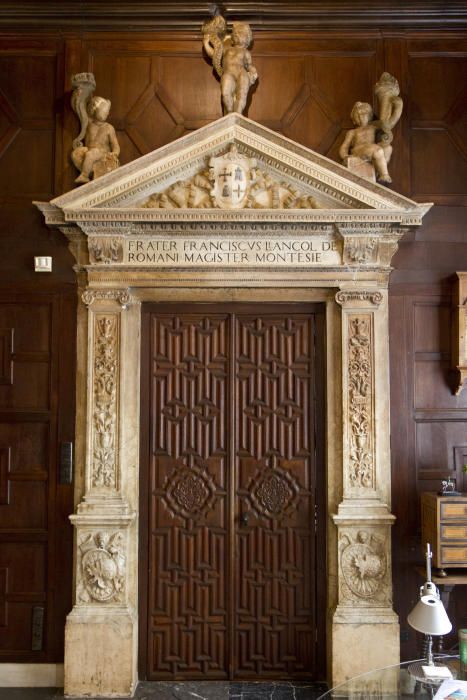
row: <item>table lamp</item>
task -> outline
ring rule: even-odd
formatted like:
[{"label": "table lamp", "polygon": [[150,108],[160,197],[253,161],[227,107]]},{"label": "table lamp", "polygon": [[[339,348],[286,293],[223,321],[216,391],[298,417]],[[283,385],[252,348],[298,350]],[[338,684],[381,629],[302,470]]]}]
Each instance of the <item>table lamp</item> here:
[{"label": "table lamp", "polygon": [[[450,673],[446,667],[436,666],[433,659],[432,648],[432,636],[445,635],[451,631],[452,625],[448,617],[437,588],[431,579],[431,561],[432,555],[430,544],[427,543],[426,558],[426,583],[420,587],[420,599],[408,616],[407,621],[412,628],[426,635],[427,639],[427,656],[426,665],[422,666],[424,677],[429,678],[451,677]],[[416,663],[417,669],[410,669],[414,676],[419,674],[420,665]],[[443,668],[447,670],[443,672]]]}]

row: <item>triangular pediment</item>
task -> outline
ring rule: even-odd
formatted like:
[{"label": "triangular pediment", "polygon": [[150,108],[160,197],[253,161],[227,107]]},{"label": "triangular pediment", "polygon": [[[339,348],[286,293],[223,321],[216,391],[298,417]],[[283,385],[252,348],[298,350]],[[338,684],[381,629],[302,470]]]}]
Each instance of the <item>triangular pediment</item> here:
[{"label": "triangular pediment", "polygon": [[245,218],[248,209],[256,218],[267,210],[287,209],[291,212],[307,208],[311,217],[321,218],[325,212],[356,213],[363,210],[378,211],[382,214],[399,213],[393,220],[402,220],[410,215],[420,220],[427,208],[382,186],[356,175],[343,166],[241,115],[230,114],[99,178],[56,198],[50,203],[57,212],[61,210],[69,222],[80,212],[93,212],[109,218],[112,212],[118,212],[120,218],[159,220],[164,217],[174,220],[177,215],[202,208],[207,220],[223,207],[220,197],[213,196],[209,174],[215,161],[228,155],[233,149],[238,156],[252,163],[255,175],[253,194],[240,206],[227,207],[229,217]]}]

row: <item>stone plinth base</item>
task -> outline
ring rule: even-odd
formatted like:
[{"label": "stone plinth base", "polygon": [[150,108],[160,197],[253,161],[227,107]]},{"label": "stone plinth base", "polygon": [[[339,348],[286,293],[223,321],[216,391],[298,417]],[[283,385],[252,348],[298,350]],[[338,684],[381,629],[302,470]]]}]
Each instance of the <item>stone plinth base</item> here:
[{"label": "stone plinth base", "polygon": [[346,160],[345,164],[350,171],[362,177],[364,177],[376,183],[376,178],[375,169],[372,163],[355,156],[349,156]]},{"label": "stone plinth base", "polygon": [[332,634],[332,687],[356,676],[372,670],[400,663],[400,632],[398,622],[382,623],[377,624],[339,623],[334,622]]},{"label": "stone plinth base", "polygon": [[65,665],[64,692],[66,696],[81,696],[86,695],[112,697],[127,697],[133,695],[137,681],[137,677],[135,661],[136,657],[137,627],[135,620],[128,611],[112,610],[104,613],[92,612],[86,608],[76,608],[67,618],[65,630]]}]

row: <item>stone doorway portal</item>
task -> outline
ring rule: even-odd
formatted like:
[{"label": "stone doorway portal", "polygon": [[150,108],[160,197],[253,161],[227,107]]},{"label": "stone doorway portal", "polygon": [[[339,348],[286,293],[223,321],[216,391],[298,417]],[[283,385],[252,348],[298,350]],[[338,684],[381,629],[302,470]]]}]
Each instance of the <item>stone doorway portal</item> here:
[{"label": "stone doorway portal", "polygon": [[[326,509],[326,611],[327,669],[332,685],[372,668],[399,662],[399,624],[392,607],[391,528],[394,520],[390,506],[388,282],[392,258],[404,233],[420,225],[430,205],[417,204],[240,115],[230,114],[48,203],[37,203],[49,224],[65,233],[75,256],[80,298],[78,320],[75,514],[70,517],[76,529],[74,607],[68,617],[65,632],[65,691],[67,695],[124,696],[133,693],[138,676],[139,513],[141,306],[145,303],[322,303],[326,305],[326,410],[325,419]],[[175,191],[190,192],[213,159],[238,157],[253,161],[273,194],[287,191],[307,207],[288,208],[281,197],[270,197],[264,206],[255,197],[245,200],[245,208],[230,210],[213,205],[199,209],[191,199],[172,197]]]}]

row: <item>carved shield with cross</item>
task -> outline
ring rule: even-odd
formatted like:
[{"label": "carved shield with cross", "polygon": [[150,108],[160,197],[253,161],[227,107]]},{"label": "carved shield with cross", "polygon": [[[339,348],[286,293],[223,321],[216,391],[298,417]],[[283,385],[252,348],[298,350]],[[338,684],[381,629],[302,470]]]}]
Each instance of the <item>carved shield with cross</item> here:
[{"label": "carved shield with cross", "polygon": [[221,156],[211,158],[209,163],[210,167],[210,177],[213,187],[211,194],[214,200],[219,207],[225,209],[237,209],[244,208],[247,203],[251,185],[255,178],[255,173],[256,161],[239,153],[236,147],[232,145],[227,153]]}]

